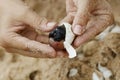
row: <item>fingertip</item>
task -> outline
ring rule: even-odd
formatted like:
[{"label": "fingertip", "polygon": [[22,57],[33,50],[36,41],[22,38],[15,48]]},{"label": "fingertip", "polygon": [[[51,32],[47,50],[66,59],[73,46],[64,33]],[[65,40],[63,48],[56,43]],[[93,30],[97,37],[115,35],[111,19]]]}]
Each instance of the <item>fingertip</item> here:
[{"label": "fingertip", "polygon": [[76,25],[73,27],[73,31],[76,35],[80,35],[81,31],[80,27],[81,29],[81,26],[80,25]]},{"label": "fingertip", "polygon": [[58,51],[57,54],[58,59],[59,58],[64,58],[62,57],[67,58],[69,56],[67,52],[65,51]]},{"label": "fingertip", "polygon": [[74,34],[78,35],[82,35],[85,31],[85,27],[84,26],[76,25],[74,27],[73,25],[73,30]]},{"label": "fingertip", "polygon": [[48,30],[50,31],[56,27],[57,26],[57,22],[48,22],[47,25]]},{"label": "fingertip", "polygon": [[40,24],[39,25],[37,29],[37,31],[41,31],[46,32],[52,31],[57,25],[57,23],[55,22],[46,22],[48,21],[44,22]]},{"label": "fingertip", "polygon": [[80,45],[75,43],[73,44],[74,48],[78,48],[79,46]]},{"label": "fingertip", "polygon": [[52,31],[56,26],[57,28],[57,22],[46,22],[48,23],[44,23],[40,25],[40,30],[43,31],[47,32]]},{"label": "fingertip", "polygon": [[54,22],[48,22],[47,25],[49,27],[53,27],[58,23]]},{"label": "fingertip", "polygon": [[50,57],[55,58],[57,56],[56,52],[52,47],[50,50],[49,48],[49,53],[48,53]]},{"label": "fingertip", "polygon": [[76,49],[77,48],[80,46],[80,40],[79,39],[75,39],[74,43],[73,41],[73,45]]},{"label": "fingertip", "polygon": [[52,52],[51,56],[52,58],[56,58],[57,55],[56,52]]}]

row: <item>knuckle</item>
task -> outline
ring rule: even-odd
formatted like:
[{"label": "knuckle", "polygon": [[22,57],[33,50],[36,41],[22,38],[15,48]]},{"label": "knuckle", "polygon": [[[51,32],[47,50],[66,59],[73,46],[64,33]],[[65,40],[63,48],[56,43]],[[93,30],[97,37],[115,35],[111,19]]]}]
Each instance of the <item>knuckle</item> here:
[{"label": "knuckle", "polygon": [[31,42],[29,41],[28,40],[25,44],[25,50],[31,50]]},{"label": "knuckle", "polygon": [[27,41],[26,45],[25,46],[25,50],[30,51],[30,52],[38,54],[42,52],[40,48],[36,47],[36,44],[35,43],[37,42],[33,41]]},{"label": "knuckle", "polygon": [[[47,23],[47,19],[43,17],[40,18],[39,15],[38,17],[34,19],[34,22],[39,26],[37,26],[40,31],[41,29],[41,28],[43,25]],[[44,25],[43,29],[45,27]],[[40,25],[41,27],[39,27]]]},{"label": "knuckle", "polygon": [[36,20],[36,24],[38,24],[37,29],[43,31],[47,30],[46,29],[47,22],[48,22],[46,18],[44,17],[42,17]]}]

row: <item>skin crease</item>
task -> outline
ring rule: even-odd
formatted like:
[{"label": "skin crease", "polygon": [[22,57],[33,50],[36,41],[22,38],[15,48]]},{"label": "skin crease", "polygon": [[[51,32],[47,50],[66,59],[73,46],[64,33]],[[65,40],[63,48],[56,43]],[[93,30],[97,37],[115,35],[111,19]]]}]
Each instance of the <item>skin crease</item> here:
[{"label": "skin crease", "polygon": [[101,32],[105,29],[110,25],[112,24],[114,20],[113,17],[110,5],[108,3],[106,0],[66,0],[66,10],[67,14],[63,20],[60,22],[67,22],[71,24],[72,24],[72,29],[74,34],[76,34],[76,37],[73,43],[73,46],[77,48],[78,47],[85,43],[86,42],[92,39]]},{"label": "skin crease", "polygon": [[52,29],[56,27],[56,23],[54,22],[48,22],[46,18],[39,17],[36,13],[29,9],[30,8],[21,1],[19,0],[0,0],[0,46],[3,46],[8,52],[17,53],[27,56],[39,58],[46,58],[61,57],[66,56],[67,53],[64,51],[55,51],[50,45],[49,47],[48,40],[48,35],[44,34],[38,34],[36,31],[36,30],[42,32],[48,32],[52,30]]}]

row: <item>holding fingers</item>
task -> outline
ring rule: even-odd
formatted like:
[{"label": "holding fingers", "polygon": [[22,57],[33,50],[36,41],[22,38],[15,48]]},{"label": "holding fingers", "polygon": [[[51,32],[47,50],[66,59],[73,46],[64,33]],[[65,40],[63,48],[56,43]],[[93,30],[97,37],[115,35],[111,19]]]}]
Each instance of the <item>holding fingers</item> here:
[{"label": "holding fingers", "polygon": [[30,10],[28,6],[23,3],[22,1],[14,0],[13,1],[9,0],[1,0],[0,5],[0,11],[1,9],[0,17],[1,15],[0,22],[1,20],[0,29],[0,45],[4,47],[7,51],[17,53],[19,53],[23,55],[34,57],[56,57],[56,51],[51,47],[47,44],[48,36],[44,36],[41,34],[39,34],[35,31],[37,30],[41,32],[46,32],[50,31],[55,27],[56,23],[54,22],[48,22],[47,19],[41,17],[37,14],[31,10]]},{"label": "holding fingers", "polygon": [[73,44],[73,45],[77,47],[88,41],[93,38],[98,34],[108,27],[110,25],[113,23],[113,17],[110,5],[108,3],[106,0],[66,0],[66,6],[67,16],[61,21],[63,22],[67,22],[72,24],[72,29],[74,34],[76,34],[76,38]]}]

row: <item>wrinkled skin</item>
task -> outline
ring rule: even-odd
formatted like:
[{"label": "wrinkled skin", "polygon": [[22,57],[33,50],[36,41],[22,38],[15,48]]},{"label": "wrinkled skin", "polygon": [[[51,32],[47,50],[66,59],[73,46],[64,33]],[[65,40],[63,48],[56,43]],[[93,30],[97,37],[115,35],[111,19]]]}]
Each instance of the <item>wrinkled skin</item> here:
[{"label": "wrinkled skin", "polygon": [[111,11],[111,7],[110,6],[106,0],[66,0],[66,10],[67,14],[63,20],[60,22],[67,22],[72,24],[72,29],[74,33],[75,35],[76,33],[76,39],[74,40],[73,45],[76,47],[80,46],[91,39],[92,39],[101,32],[105,29],[110,25],[113,23],[113,16]]},{"label": "wrinkled skin", "polygon": [[0,46],[4,47],[7,51],[14,53],[18,53],[24,55],[34,57],[49,58],[58,56],[60,57],[65,55],[65,52],[61,51],[57,51],[57,53],[50,45],[49,47],[48,40],[48,35],[46,34],[38,34],[36,31],[36,30],[40,32],[48,32],[52,30],[52,29],[56,27],[56,23],[54,22],[48,22],[47,19],[40,17],[36,13],[29,9],[30,8],[21,1],[19,0],[0,0]]}]

